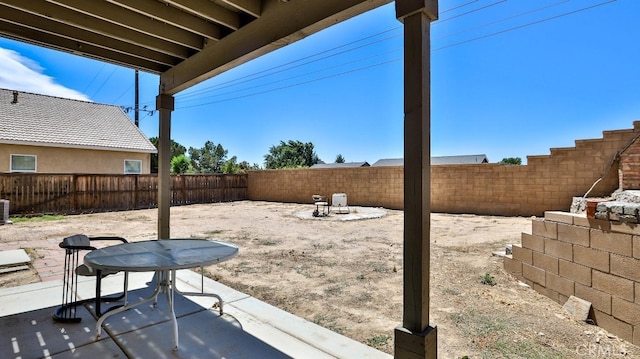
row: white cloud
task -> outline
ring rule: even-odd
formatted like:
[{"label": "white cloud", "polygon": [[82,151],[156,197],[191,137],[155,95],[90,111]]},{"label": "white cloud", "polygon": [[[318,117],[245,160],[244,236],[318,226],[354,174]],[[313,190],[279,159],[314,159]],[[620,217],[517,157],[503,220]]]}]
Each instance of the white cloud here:
[{"label": "white cloud", "polygon": [[65,87],[56,83],[53,78],[42,73],[43,70],[41,66],[32,60],[22,56],[16,51],[0,48],[0,88],[8,89],[67,98],[86,101],[90,101],[89,97],[80,92]]}]

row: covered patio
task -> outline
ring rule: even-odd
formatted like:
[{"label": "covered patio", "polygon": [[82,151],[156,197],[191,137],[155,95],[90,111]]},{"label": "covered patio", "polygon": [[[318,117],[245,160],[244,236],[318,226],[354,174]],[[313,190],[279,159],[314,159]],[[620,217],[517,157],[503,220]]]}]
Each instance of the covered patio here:
[{"label": "covered patio", "polygon": [[[155,105],[160,114],[159,137],[159,175],[157,239],[170,239],[170,162],[171,114],[174,109],[174,95],[179,92],[239,65],[349,18],[390,2],[390,0],[163,0],[86,2],[79,0],[32,1],[2,0],[0,4],[0,36],[72,53],[160,75],[159,92]],[[438,16],[438,0],[396,0],[396,16],[404,25],[404,113],[404,190],[405,194],[403,318],[395,333],[395,356],[399,358],[435,358],[437,351],[436,329],[429,322],[429,302],[430,150],[430,25]],[[17,295],[29,289],[19,288]],[[322,336],[318,335],[315,340],[322,341]]]},{"label": "covered patio", "polygon": [[[77,312],[81,323],[60,323],[52,321],[51,315],[60,303],[61,281],[43,282],[0,290],[0,330],[4,339],[0,349],[2,358],[125,358],[300,358],[304,357],[323,358],[390,358],[389,355],[312,323],[205,277],[204,284],[206,291],[219,293],[225,300],[224,313],[221,317],[216,310],[209,309],[215,301],[209,298],[176,296],[176,314],[178,318],[181,346],[178,351],[172,351],[171,328],[165,297],[160,295],[157,308],[148,305],[129,310],[107,321],[100,340],[95,340],[96,319],[93,302],[78,307]],[[134,300],[148,296],[153,290],[148,284],[152,279],[151,273],[137,273],[130,276],[130,298]],[[201,276],[189,270],[178,272],[178,286],[185,291],[200,290]],[[85,279],[79,285],[80,300],[94,298],[95,280]],[[122,274],[105,280],[105,293],[116,293],[121,290]]]}]

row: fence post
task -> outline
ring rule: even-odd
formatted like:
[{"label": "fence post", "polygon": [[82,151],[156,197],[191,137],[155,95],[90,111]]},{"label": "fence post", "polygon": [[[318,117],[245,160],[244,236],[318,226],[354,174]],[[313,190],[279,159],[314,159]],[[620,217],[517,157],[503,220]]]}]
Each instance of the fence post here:
[{"label": "fence post", "polygon": [[77,196],[78,196],[76,184],[77,178],[77,174],[73,174],[72,177],[70,190],[72,204],[71,202],[71,211],[75,213],[78,211],[77,208]]}]

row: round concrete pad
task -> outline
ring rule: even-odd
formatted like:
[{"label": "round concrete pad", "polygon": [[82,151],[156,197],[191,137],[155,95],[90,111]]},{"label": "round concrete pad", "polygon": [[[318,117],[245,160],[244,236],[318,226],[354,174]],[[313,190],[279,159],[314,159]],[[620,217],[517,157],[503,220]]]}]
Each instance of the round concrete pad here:
[{"label": "round concrete pad", "polygon": [[315,209],[315,205],[310,205],[306,210],[295,212],[293,215],[298,218],[302,219],[306,219],[328,221],[346,221],[368,219],[380,218],[385,216],[387,212],[384,209],[380,208],[365,207],[349,206],[349,213],[344,213],[340,214],[330,210],[330,215],[323,217],[322,216],[316,217],[312,216]]}]

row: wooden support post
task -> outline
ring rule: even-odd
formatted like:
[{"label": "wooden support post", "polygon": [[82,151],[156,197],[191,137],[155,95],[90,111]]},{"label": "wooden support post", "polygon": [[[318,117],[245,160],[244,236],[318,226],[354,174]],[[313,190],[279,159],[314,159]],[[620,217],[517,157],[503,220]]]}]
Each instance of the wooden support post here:
[{"label": "wooden support post", "polygon": [[437,0],[396,0],[396,16],[404,25],[404,202],[404,267],[403,290],[403,322],[395,331],[395,358],[415,359],[430,358],[437,358],[437,329],[429,323],[430,228],[430,41],[430,23],[437,18]]},{"label": "wooden support post", "polygon": [[158,239],[166,239],[170,238],[170,205],[171,183],[170,173],[171,149],[171,113],[174,109],[174,100],[173,96],[165,94],[159,94],[156,99],[156,109],[159,110],[159,117],[158,164]]}]

